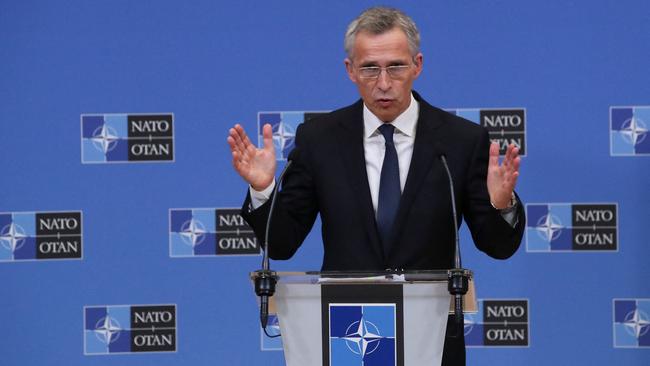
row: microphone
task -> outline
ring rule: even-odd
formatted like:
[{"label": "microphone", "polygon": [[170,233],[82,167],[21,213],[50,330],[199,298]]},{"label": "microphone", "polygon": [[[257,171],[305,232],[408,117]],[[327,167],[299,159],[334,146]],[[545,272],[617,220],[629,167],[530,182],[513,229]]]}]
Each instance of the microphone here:
[{"label": "microphone", "polygon": [[276,272],[270,270],[268,248],[269,236],[271,221],[273,214],[277,195],[279,187],[282,183],[285,174],[293,162],[289,159],[277,180],[276,184],[272,192],[272,196],[266,226],[263,246],[264,250],[262,264],[262,269],[255,271],[254,278],[255,293],[260,299],[260,318],[261,326],[267,336],[272,337],[278,337],[279,335],[272,336],[267,333],[266,329],[268,321],[268,311],[269,299],[275,292],[275,287],[278,277]]},{"label": "microphone", "polygon": [[453,179],[446,160],[445,153],[439,149],[439,157],[445,169],[449,182],[454,228],[455,247],[454,260],[454,267],[449,271],[448,284],[448,290],[450,294],[454,296],[454,312],[456,327],[456,333],[455,337],[464,334],[463,295],[467,294],[469,277],[466,270],[462,268],[458,229],[457,215]]}]

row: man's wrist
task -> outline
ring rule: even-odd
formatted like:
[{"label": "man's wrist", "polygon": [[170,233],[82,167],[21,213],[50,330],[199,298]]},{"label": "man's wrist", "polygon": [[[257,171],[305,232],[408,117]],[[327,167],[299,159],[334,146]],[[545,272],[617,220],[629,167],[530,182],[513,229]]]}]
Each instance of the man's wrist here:
[{"label": "man's wrist", "polygon": [[249,190],[251,199],[251,207],[248,209],[252,210],[256,209],[263,205],[270,197],[275,187],[275,179],[269,186],[264,189],[260,191],[256,190],[251,186],[249,186]]},{"label": "man's wrist", "polygon": [[251,184],[250,183],[250,187],[254,190],[258,192],[263,192],[268,190],[269,188],[269,187],[273,186],[274,181],[273,179],[270,183],[264,186],[257,186],[257,187]]},{"label": "man's wrist", "polygon": [[491,200],[490,202],[493,208],[500,211],[501,212],[508,212],[512,211],[515,207],[517,203],[516,197],[513,190],[512,194],[511,192],[511,197],[506,207],[501,208],[497,207]]}]

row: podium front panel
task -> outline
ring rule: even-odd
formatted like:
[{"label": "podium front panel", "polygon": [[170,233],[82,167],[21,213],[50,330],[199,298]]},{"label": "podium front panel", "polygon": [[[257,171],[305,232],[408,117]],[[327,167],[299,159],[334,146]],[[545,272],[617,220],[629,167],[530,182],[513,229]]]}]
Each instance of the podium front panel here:
[{"label": "podium front panel", "polygon": [[450,299],[445,283],[435,282],[409,283],[318,283],[306,284],[279,281],[275,297],[287,366],[356,365],[376,366],[393,365],[439,365],[441,361]]}]

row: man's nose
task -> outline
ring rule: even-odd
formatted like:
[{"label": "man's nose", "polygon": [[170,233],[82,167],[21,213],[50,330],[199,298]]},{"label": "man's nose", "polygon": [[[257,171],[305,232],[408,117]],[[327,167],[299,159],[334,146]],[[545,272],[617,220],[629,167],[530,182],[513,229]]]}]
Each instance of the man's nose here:
[{"label": "man's nose", "polygon": [[388,73],[387,69],[383,68],[381,70],[377,80],[377,86],[380,90],[385,91],[389,89],[391,85],[391,80],[392,80]]}]

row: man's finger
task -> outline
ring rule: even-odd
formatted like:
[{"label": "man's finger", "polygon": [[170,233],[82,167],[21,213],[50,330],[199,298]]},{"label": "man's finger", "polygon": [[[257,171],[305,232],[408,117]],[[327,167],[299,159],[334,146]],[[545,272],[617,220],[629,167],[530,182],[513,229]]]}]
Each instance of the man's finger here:
[{"label": "man's finger", "polygon": [[235,143],[235,144],[240,151],[244,151],[245,150],[245,146],[242,140],[242,132],[245,136],[245,132],[241,129],[241,126],[237,124],[235,127],[230,129],[230,135],[233,139]]},{"label": "man's finger", "polygon": [[249,149],[251,145],[254,146],[255,146],[251,141],[249,138],[249,137],[241,125],[237,125],[239,134],[241,138],[241,140],[243,144],[245,149]]},{"label": "man's finger", "polygon": [[230,129],[230,134],[227,138],[227,141],[230,147],[232,152],[242,152],[243,150],[243,146],[240,141],[238,137],[237,133],[234,129]]},{"label": "man's finger", "polygon": [[505,159],[503,164],[507,172],[512,173],[510,172],[517,171],[519,167],[520,158],[517,155],[516,150],[516,148],[509,152],[509,156]]},{"label": "man's finger", "polygon": [[248,136],[243,128],[240,124],[235,124],[234,129],[236,132],[236,140],[240,145],[240,147],[244,150],[248,148],[248,147],[251,143],[248,137]]},{"label": "man's finger", "polygon": [[510,190],[514,190],[516,185],[519,174],[518,172],[515,172],[510,175],[509,183],[510,187]]},{"label": "man's finger", "polygon": [[509,169],[509,171],[513,173],[517,173],[519,170],[521,160],[520,157],[516,156],[512,161],[512,164],[510,164]]},{"label": "man's finger", "polygon": [[237,146],[236,145],[235,140],[230,134],[227,138],[227,143],[229,144],[231,151],[233,151],[235,150]]},{"label": "man's finger", "polygon": [[270,124],[265,124],[263,127],[263,137],[264,149],[267,150],[273,150],[274,148],[273,143],[273,139],[272,128]]},{"label": "man's finger", "polygon": [[508,169],[509,169],[510,166],[512,161],[512,149],[513,145],[511,143],[507,148],[503,158],[502,165]]},{"label": "man's finger", "polygon": [[496,167],[498,166],[499,152],[499,146],[496,142],[492,142],[490,146],[489,155],[489,166],[492,167]]}]

